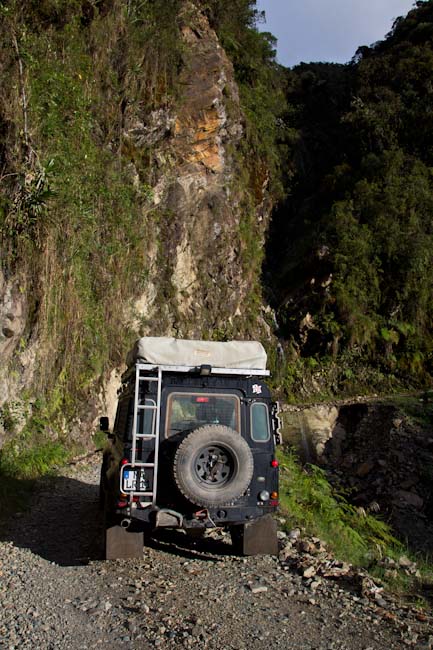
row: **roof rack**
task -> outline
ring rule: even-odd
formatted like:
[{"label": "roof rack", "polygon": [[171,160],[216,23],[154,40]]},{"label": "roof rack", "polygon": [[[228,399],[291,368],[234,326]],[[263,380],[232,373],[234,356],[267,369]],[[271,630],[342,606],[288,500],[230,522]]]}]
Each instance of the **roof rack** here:
[{"label": "roof rack", "polygon": [[121,378],[125,381],[136,369],[151,372],[162,372],[185,373],[211,376],[220,375],[226,375],[250,377],[261,376],[269,376],[271,371],[267,370],[250,368],[232,368],[216,367],[205,365],[163,365],[153,364],[137,359],[136,363],[127,370]]}]

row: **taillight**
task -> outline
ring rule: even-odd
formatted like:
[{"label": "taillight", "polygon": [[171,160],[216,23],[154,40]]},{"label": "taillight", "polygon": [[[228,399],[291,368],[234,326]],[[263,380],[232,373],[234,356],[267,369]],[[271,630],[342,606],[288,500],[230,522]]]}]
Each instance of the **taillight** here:
[{"label": "taillight", "polygon": [[124,508],[128,505],[127,501],[120,500],[118,501],[117,502],[117,507],[120,508]]},{"label": "taillight", "polygon": [[120,461],[120,465],[123,466],[129,463],[129,461],[125,458],[124,458]]},{"label": "taillight", "polygon": [[273,468],[277,468],[279,465],[279,464],[278,460],[274,459],[271,461],[271,465]]}]

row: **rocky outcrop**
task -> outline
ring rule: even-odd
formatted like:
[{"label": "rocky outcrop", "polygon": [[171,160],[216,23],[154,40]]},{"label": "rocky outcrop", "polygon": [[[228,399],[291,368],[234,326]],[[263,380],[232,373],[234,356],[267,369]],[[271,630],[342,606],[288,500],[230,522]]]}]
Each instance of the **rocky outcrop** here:
[{"label": "rocky outcrop", "polygon": [[288,406],[284,411],[285,439],[293,446],[298,449],[304,462],[319,462],[324,453],[325,447],[330,440],[336,441],[338,437],[337,427],[338,409],[335,405],[328,405],[324,404],[309,408],[295,408]]},{"label": "rocky outcrop", "polygon": [[[142,331],[156,334],[173,333],[183,336],[214,336],[215,330],[231,328],[238,337],[251,326],[242,319],[243,309],[254,280],[244,270],[241,253],[242,243],[239,230],[244,213],[248,189],[241,179],[241,161],[234,154],[244,131],[242,114],[232,65],[204,16],[196,11],[189,2],[183,9],[181,32],[185,47],[182,69],[179,76],[179,98],[175,104],[141,118],[132,110],[125,115],[125,139],[136,149],[150,145],[154,171],[152,186],[153,202],[165,219],[155,231],[160,247],[154,245],[150,281],[153,287],[135,303],[136,316],[145,315],[148,320],[158,319],[158,326],[153,323]],[[169,285],[172,301],[161,309],[161,277]],[[263,237],[269,205],[256,207],[257,220],[262,219],[260,230]]]}]

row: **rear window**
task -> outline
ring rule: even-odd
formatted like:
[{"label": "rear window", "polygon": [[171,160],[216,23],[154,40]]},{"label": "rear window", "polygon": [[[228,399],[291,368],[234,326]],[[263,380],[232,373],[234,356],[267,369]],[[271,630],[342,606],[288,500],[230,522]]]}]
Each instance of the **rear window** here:
[{"label": "rear window", "polygon": [[227,426],[240,433],[240,406],[239,399],[234,395],[221,395],[198,393],[174,393],[169,396],[168,403],[167,413],[166,436],[171,436],[181,432],[190,430],[206,424],[219,424]]}]

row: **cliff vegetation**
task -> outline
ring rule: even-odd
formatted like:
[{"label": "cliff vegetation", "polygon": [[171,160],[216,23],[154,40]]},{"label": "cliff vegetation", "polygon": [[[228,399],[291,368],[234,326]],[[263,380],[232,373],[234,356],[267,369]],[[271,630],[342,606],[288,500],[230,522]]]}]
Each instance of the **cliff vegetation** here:
[{"label": "cliff vegetation", "polygon": [[0,440],[4,470],[32,477],[63,456],[63,450],[87,445],[97,413],[113,407],[119,369],[132,342],[139,335],[172,335],[203,338],[258,337],[270,340],[269,326],[262,317],[261,269],[264,239],[274,195],[281,190],[277,138],[283,143],[284,113],[283,73],[276,64],[272,37],[256,31],[254,2],[191,2],[184,0],[51,0],[38,1],[4,0],[0,5],[0,65],[2,81],[0,100],[0,360]]}]

